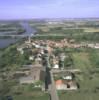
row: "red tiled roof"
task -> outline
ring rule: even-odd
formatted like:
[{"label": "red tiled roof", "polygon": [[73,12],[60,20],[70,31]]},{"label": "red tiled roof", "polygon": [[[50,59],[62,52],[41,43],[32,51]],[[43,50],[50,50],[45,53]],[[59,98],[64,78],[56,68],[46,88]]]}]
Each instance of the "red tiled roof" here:
[{"label": "red tiled roof", "polygon": [[59,85],[63,84],[63,82],[60,78],[60,80],[58,80],[54,83],[57,85]]}]

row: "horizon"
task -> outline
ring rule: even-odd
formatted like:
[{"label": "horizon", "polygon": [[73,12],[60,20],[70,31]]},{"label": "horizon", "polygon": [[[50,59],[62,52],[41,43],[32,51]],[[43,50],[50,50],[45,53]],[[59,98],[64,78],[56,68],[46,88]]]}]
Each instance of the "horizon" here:
[{"label": "horizon", "polygon": [[99,17],[84,17],[80,18],[76,17],[74,18],[24,18],[20,19],[22,18],[18,19],[13,19],[15,18],[9,19],[0,19],[0,21],[7,21],[11,20],[13,21],[16,20],[14,21],[20,20],[18,21],[23,20],[56,20],[54,19],[58,20],[56,19],[63,20],[77,20],[75,19],[79,20],[83,19],[81,20],[86,19],[99,19]]},{"label": "horizon", "polygon": [[75,19],[79,20],[83,19],[81,20],[86,19],[99,19],[99,17],[77,17],[73,18],[75,17],[67,18],[58,17],[60,18],[55,17],[57,18],[26,18],[14,19],[15,18],[9,19],[0,19],[0,21],[4,21],[9,20],[7,21],[12,20],[12,21],[15,20],[58,20],[56,19],[63,20],[77,20]]},{"label": "horizon", "polygon": [[0,20],[20,20],[24,19],[22,20],[39,19],[57,19],[57,18],[61,19],[63,18],[68,19],[79,18],[77,19],[82,18],[99,18],[99,1],[97,0],[92,1],[86,0],[80,1],[82,0],[67,0],[69,1],[63,0],[35,0],[37,1],[33,0],[30,0],[26,1],[22,0],[0,0]]}]

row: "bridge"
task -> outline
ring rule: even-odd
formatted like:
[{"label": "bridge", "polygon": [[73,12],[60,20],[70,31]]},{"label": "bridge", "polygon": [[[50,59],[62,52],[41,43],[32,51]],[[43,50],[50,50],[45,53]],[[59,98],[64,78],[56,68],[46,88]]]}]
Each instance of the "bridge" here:
[{"label": "bridge", "polygon": [[34,34],[26,34],[16,35],[12,34],[14,35],[10,34],[12,35],[0,35],[0,37],[23,37],[34,36]]}]

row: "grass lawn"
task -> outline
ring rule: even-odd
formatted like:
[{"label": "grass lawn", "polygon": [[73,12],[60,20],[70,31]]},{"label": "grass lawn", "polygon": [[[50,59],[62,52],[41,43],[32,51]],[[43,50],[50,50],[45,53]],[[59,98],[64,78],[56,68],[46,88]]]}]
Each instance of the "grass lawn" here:
[{"label": "grass lawn", "polygon": [[78,92],[72,91],[67,92],[59,93],[59,96],[60,100],[99,100],[99,93],[93,93],[89,92],[91,93],[85,91],[81,92],[77,91]]},{"label": "grass lawn", "polygon": [[86,52],[82,52],[78,53],[74,53],[72,54],[73,56],[72,55],[73,59],[75,68],[78,68],[82,70],[83,71],[89,70],[89,68],[93,68],[92,67],[91,63],[89,59],[89,54]]},{"label": "grass lawn", "polygon": [[98,49],[96,50],[92,50],[90,53],[90,59],[93,66],[94,67],[95,67],[99,68],[99,50]]},{"label": "grass lawn", "polygon": [[33,87],[32,83],[31,85],[23,85],[17,86],[13,88],[14,90],[15,91],[12,90],[13,93],[11,94],[14,94],[13,97],[14,100],[49,100],[49,95],[48,94],[41,91],[42,90],[38,88],[37,90],[37,88],[33,88]]},{"label": "grass lawn", "polygon": [[[13,99],[16,100],[49,100],[49,98],[48,94],[42,94],[42,96],[37,95],[39,96],[28,95],[22,94],[24,95],[14,96],[13,95]],[[38,94],[38,92],[35,93]]]},{"label": "grass lawn", "polygon": [[[73,56],[72,55],[73,59],[75,68],[81,69],[82,73],[80,75],[76,75],[77,78],[80,84],[82,90],[83,89],[91,89],[92,90],[96,88],[97,86],[98,88],[99,81],[98,77],[99,79],[99,68],[97,68],[97,65],[96,67],[95,62],[98,58],[98,56],[97,51],[89,52],[85,51],[87,52],[80,52],[76,53],[78,52],[72,54]],[[95,57],[94,58],[94,59],[91,58]]]}]

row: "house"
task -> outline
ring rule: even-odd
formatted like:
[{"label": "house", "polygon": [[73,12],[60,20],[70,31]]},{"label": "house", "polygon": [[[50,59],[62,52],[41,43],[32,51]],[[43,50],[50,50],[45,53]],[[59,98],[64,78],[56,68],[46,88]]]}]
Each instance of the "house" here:
[{"label": "house", "polygon": [[56,64],[52,67],[55,69],[59,69],[59,66],[60,65]]},{"label": "house", "polygon": [[42,81],[46,80],[45,79],[45,68],[42,66],[38,64],[36,65],[31,65],[33,66],[28,68],[30,68],[30,74],[26,76],[20,77],[19,80],[20,84],[27,84],[34,83],[41,80]]},{"label": "house", "polygon": [[95,43],[97,44],[93,47],[96,49],[99,49],[99,43]]},{"label": "house", "polygon": [[53,69],[59,69],[59,60],[57,56],[56,58],[53,54],[52,64],[53,62]]},{"label": "house", "polygon": [[34,60],[34,56],[30,56],[29,59],[30,60]]},{"label": "house", "polygon": [[40,45],[36,44],[35,47],[36,48],[40,48]]},{"label": "house", "polygon": [[58,90],[77,90],[78,88],[76,82],[72,81],[69,81],[60,79],[55,82],[56,88]]},{"label": "house", "polygon": [[61,77],[65,80],[73,80],[75,77],[74,73],[68,72],[67,73],[66,72],[64,76]]},{"label": "house", "polygon": [[20,53],[20,54],[24,54],[23,48],[21,47],[17,47],[17,51],[21,52]]},{"label": "house", "polygon": [[72,80],[72,76],[70,75],[66,76],[63,76],[63,79],[68,80]]},{"label": "house", "polygon": [[36,59],[35,57],[35,63],[38,64],[42,64],[42,58],[41,57],[37,57]]},{"label": "house", "polygon": [[91,43],[87,45],[89,46],[87,47],[94,48],[94,44],[92,43]]},{"label": "house", "polygon": [[28,76],[26,77],[21,77],[19,80],[20,84],[29,84],[34,83],[33,78],[34,77]]}]

